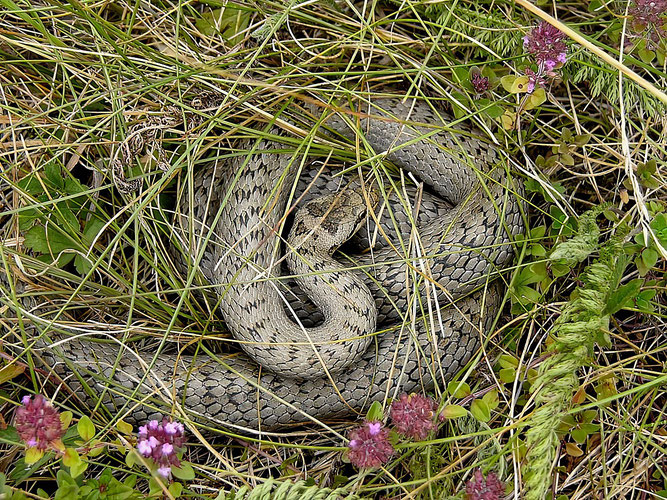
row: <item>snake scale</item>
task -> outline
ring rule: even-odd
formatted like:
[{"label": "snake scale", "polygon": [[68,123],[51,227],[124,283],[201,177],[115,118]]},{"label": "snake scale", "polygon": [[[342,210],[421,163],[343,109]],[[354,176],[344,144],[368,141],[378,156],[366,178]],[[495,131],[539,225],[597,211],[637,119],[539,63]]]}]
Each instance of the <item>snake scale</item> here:
[{"label": "snake scale", "polygon": [[[244,352],[216,359],[162,353],[146,375],[153,353],[134,353],[115,344],[100,344],[77,338],[43,350],[42,355],[62,378],[69,373],[63,359],[92,374],[100,374],[117,384],[106,391],[106,405],[117,410],[127,402],[127,394],[134,392],[133,402],[160,392],[164,401],[175,401],[195,417],[246,430],[276,428],[297,422],[340,416],[365,409],[371,402],[401,392],[419,391],[447,381],[468,362],[499,306],[501,291],[496,285],[468,294],[512,259],[511,237],[524,230],[515,189],[502,167],[497,148],[477,138],[474,131],[457,124],[457,134],[442,126],[444,119],[423,101],[374,100],[365,107],[355,131],[335,114],[325,124],[348,140],[360,132],[370,148],[398,167],[427,183],[434,195],[424,194],[415,232],[408,221],[415,210],[392,198],[390,209],[377,202],[377,191],[347,188],[328,196],[318,192],[335,182],[330,178],[318,178],[306,196],[312,200],[295,216],[290,243],[281,245],[280,230],[284,214],[300,194],[292,192],[299,170],[300,158],[276,152],[277,145],[267,140],[249,145],[250,153],[211,163],[195,175],[193,202],[184,202],[174,222],[174,235],[196,256],[201,253],[200,270],[221,295],[221,316]],[[324,319],[314,326],[300,320],[282,288],[280,248],[285,246],[292,273],[307,276],[298,284],[316,305]],[[377,219],[367,216],[366,205],[383,214],[377,217],[379,228],[396,241],[355,256],[330,255],[353,230]],[[156,414],[155,404],[130,403],[132,420],[141,421]],[[410,276],[426,276],[418,290],[411,285]],[[88,381],[100,391],[107,386],[97,378]],[[310,244],[323,239],[323,252]],[[446,211],[440,198],[454,207]],[[440,309],[455,298],[455,306]],[[382,335],[373,335],[379,323]],[[68,383],[76,387],[78,382],[71,377]]]}]

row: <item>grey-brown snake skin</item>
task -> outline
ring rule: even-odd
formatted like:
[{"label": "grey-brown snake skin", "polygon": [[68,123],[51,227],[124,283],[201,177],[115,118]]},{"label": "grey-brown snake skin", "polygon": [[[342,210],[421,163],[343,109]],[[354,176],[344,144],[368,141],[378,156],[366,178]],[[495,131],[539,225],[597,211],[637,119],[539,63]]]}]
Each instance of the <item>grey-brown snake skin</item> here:
[{"label": "grey-brown snake skin", "polygon": [[[465,297],[513,258],[510,236],[523,232],[516,187],[509,182],[496,147],[472,136],[476,133],[457,125],[452,128],[466,133],[453,133],[443,128],[410,125],[416,123],[438,125],[444,120],[424,102],[375,99],[361,107],[359,131],[370,148],[396,166],[424,181],[435,195],[424,194],[420,210],[401,208],[395,197],[390,210],[380,202],[375,208],[381,226],[394,241],[353,257],[335,255],[340,264],[325,264],[327,257],[296,250],[290,253],[294,273],[312,275],[302,286],[325,316],[319,326],[301,323],[291,311],[281,270],[279,231],[285,211],[300,194],[292,191],[302,158],[273,152],[277,146],[267,141],[246,145],[255,152],[214,163],[195,174],[194,205],[180,204],[183,215],[174,220],[174,236],[196,257],[209,236],[198,268],[222,296],[220,315],[245,352],[215,359],[162,353],[146,376],[154,353],[140,353],[145,365],[128,349],[119,353],[118,344],[101,344],[82,339],[68,340],[41,352],[62,378],[70,373],[63,359],[114,381],[104,403],[118,411],[127,401],[127,395],[135,390],[133,402],[160,392],[164,401],[176,402],[191,415],[223,425],[248,429],[271,429],[297,422],[343,416],[402,392],[420,391],[445,382],[464,366],[477,349],[499,306],[501,292],[495,284]],[[124,408],[139,422],[154,415],[158,409],[151,401]],[[332,116],[325,124],[350,140],[356,135],[340,116]],[[312,189],[329,189],[337,181],[320,177]],[[334,231],[337,205],[331,201],[332,212],[324,220]],[[410,234],[408,217],[417,210],[417,230]],[[89,381],[99,392],[106,384]],[[447,211],[440,197],[455,207]],[[413,280],[422,281],[418,294]],[[456,299],[455,306],[439,309]],[[70,376],[68,384],[79,384]],[[396,211],[394,223],[389,212]]]}]

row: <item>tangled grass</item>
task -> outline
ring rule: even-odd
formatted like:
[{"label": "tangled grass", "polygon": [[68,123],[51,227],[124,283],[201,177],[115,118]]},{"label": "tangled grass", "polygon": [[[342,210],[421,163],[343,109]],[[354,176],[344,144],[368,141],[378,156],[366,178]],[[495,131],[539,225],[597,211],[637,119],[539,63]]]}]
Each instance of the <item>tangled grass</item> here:
[{"label": "tangled grass", "polygon": [[[202,498],[246,498],[256,486],[295,498],[320,489],[321,497],[420,498],[461,498],[480,468],[501,478],[515,498],[655,498],[667,496],[665,272],[667,221],[665,214],[666,122],[664,12],[648,23],[637,17],[638,2],[576,2],[561,6],[507,2],[332,2],[122,1],[35,2],[0,0],[0,267],[11,279],[0,286],[0,498],[103,498],[102,493]],[[71,390],[71,380],[57,380],[41,362],[36,337],[64,331],[114,337],[124,343],[162,349],[166,343],[205,348],[225,334],[216,314],[216,298],[193,270],[184,276],[165,247],[166,221],[170,220],[175,199],[197,167],[214,158],[228,156],[239,138],[263,139],[269,134],[262,126],[287,112],[298,130],[284,147],[293,151],[308,145],[308,127],[314,125],[299,103],[372,97],[385,92],[423,98],[478,126],[507,153],[511,169],[525,183],[528,231],[517,243],[517,257],[508,280],[507,306],[484,346],[455,384],[434,389],[449,417],[437,433],[422,441],[399,444],[394,458],[382,468],[358,471],[344,459],[344,436],[359,420],[332,421],[326,429],[313,424],[253,438],[187,420],[188,446],[182,459],[192,466],[173,484],[159,483],[131,451],[137,438],[122,418],[143,395],[115,413]],[[71,452],[59,461],[47,454],[28,466],[11,419],[23,395],[47,394],[61,413],[78,423],[62,438]],[[549,14],[568,37],[568,60],[529,94],[519,88],[531,62],[521,39]],[[564,331],[588,292],[602,289],[590,272],[605,263],[607,291],[596,296],[595,328]],[[384,176],[387,170],[362,147],[340,152],[337,162],[356,162]],[[213,92],[215,105],[200,111],[191,102]],[[37,300],[42,322],[26,306],[26,297]],[[547,447],[536,467],[536,442]],[[577,221],[590,208],[603,215]],[[558,405],[544,407],[556,388]],[[479,78],[489,78],[489,87],[479,88]],[[142,134],[141,148],[131,141]]]}]

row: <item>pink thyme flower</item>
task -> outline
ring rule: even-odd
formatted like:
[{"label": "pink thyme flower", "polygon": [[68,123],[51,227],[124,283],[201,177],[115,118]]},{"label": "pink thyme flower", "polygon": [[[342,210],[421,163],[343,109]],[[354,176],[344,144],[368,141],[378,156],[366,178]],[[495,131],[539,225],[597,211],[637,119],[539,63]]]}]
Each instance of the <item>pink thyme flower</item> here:
[{"label": "pink thyme flower", "polygon": [[667,22],[667,0],[635,0],[634,4],[628,11],[631,21],[632,30],[638,33],[644,32],[647,37],[654,42],[658,42],[667,35],[667,31],[663,27]]},{"label": "pink thyme flower", "polygon": [[546,81],[543,75],[535,72],[529,68],[525,68],[525,73],[528,78],[527,89],[527,93],[532,93],[536,87],[542,87],[546,82]]},{"label": "pink thyme flower", "polygon": [[61,439],[64,433],[59,413],[42,395],[38,394],[32,398],[26,395],[22,399],[23,406],[19,407],[16,411],[15,416],[15,426],[20,436],[26,443],[27,447],[36,447],[40,450],[44,450],[51,446],[57,441]]},{"label": "pink thyme flower", "polygon": [[159,467],[157,471],[159,475],[160,475],[166,479],[170,479],[171,477],[171,468],[170,466],[167,466],[163,467]]},{"label": "pink thyme flower", "polygon": [[529,34],[524,37],[524,47],[529,53],[533,55],[539,66],[547,71],[552,71],[558,64],[562,64],[566,62],[567,46],[564,41],[566,35],[549,23],[542,21],[537,27],[532,29]]},{"label": "pink thyme flower", "polygon": [[437,404],[430,398],[417,394],[410,395],[403,393],[400,398],[392,403],[390,410],[392,421],[397,431],[401,434],[408,437],[419,440],[425,439],[429,433],[436,429],[434,421],[434,416]]},{"label": "pink thyme flower", "polygon": [[665,22],[664,14],[667,14],[667,0],[635,0],[634,4],[629,10],[629,15],[633,17],[633,22],[640,23],[645,27],[652,24],[662,26]]},{"label": "pink thyme flower", "polygon": [[184,443],[184,428],[181,423],[171,422],[165,418],[161,422],[154,420],[149,421],[147,425],[141,426],[138,433],[137,449],[143,456],[152,460],[158,467],[158,474],[167,479],[171,479],[171,466],[180,467],[180,463],[177,454],[183,447]]},{"label": "pink thyme flower", "polygon": [[474,89],[477,94],[483,94],[489,90],[490,86],[489,78],[483,76],[479,73],[474,73],[470,81]]},{"label": "pink thyme flower", "polygon": [[474,471],[474,477],[466,483],[466,496],[467,500],[499,500],[504,496],[505,486],[494,472],[490,472],[485,479],[480,469],[479,468]]},{"label": "pink thyme flower", "polygon": [[370,468],[377,467],[387,462],[394,452],[393,447],[389,441],[389,430],[382,428],[381,422],[375,421],[366,421],[360,428],[353,430],[350,434],[350,438],[348,454],[351,463],[360,468]]}]

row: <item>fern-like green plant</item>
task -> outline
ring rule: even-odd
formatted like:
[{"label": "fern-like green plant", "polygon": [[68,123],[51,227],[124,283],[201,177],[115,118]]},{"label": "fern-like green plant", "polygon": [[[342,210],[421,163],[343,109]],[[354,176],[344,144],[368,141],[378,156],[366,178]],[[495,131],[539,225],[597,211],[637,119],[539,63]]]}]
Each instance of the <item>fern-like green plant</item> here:
[{"label": "fern-like green plant", "polygon": [[[622,248],[622,234],[617,234],[601,247],[599,257],[583,271],[581,278],[583,285],[577,288],[572,298],[564,307],[561,315],[554,324],[554,341],[550,348],[551,356],[542,363],[531,391],[534,395],[535,409],[527,422],[526,440],[527,450],[527,469],[524,475],[527,500],[542,500],[547,497],[556,452],[559,442],[557,430],[579,385],[577,372],[587,364],[596,343],[605,346],[609,345],[608,329],[610,317],[627,303],[641,284],[639,279],[619,287],[625,269],[629,261]],[[599,207],[580,216],[578,234],[555,247],[551,255],[553,260],[570,264],[582,261],[598,248],[599,229],[594,220],[604,207]]]},{"label": "fern-like green plant", "polygon": [[[580,50],[572,56],[573,63],[568,68],[575,68],[570,76],[572,85],[588,82],[588,91],[591,99],[604,98],[613,106],[619,106],[619,91],[618,71],[600,60],[592,54],[584,50]],[[667,107],[651,94],[634,82],[626,78],[623,83],[623,99],[626,112],[634,115],[655,118],[664,116],[667,111]]]},{"label": "fern-like green plant", "polygon": [[333,489],[321,487],[316,485],[309,485],[304,481],[299,481],[295,483],[288,481],[277,481],[270,479],[265,482],[251,489],[244,487],[233,493],[225,495],[223,492],[218,497],[219,500],[363,500],[362,498],[342,488]]},{"label": "fern-like green plant", "polygon": [[518,34],[517,26],[491,4],[485,5],[479,2],[463,3],[453,3],[443,2],[429,5],[426,9],[425,13],[428,17],[441,23],[445,22],[451,37],[451,42],[468,43],[474,39],[478,44],[473,49],[473,56],[488,58],[488,48],[502,57],[512,56],[520,53],[520,46],[522,39]]}]

